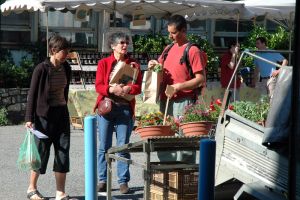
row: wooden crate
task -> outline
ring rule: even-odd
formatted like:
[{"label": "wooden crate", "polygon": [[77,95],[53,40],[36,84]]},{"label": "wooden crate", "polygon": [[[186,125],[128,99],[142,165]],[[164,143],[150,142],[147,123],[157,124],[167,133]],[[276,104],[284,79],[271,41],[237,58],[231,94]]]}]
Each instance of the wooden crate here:
[{"label": "wooden crate", "polygon": [[174,171],[157,171],[152,173],[152,177],[151,186],[154,186],[158,188],[162,188],[173,193],[178,194],[197,194],[198,188],[198,171],[196,170],[175,170],[177,171],[172,170]]},{"label": "wooden crate", "polygon": [[166,190],[167,189],[156,186],[151,185],[150,190],[150,199],[153,200],[197,200],[198,193],[188,194],[180,193],[180,194]]},{"label": "wooden crate", "polygon": [[83,129],[83,124],[84,126],[83,122],[83,118],[81,117],[79,117],[75,116],[77,117],[71,116],[70,119],[71,125],[74,127],[72,128],[76,128]]}]

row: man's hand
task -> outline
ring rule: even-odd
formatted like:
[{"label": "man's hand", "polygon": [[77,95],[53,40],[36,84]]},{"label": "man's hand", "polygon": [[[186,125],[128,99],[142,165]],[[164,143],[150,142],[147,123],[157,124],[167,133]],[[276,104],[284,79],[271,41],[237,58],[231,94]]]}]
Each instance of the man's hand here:
[{"label": "man's hand", "polygon": [[160,63],[156,60],[150,60],[148,63],[148,68],[149,70],[153,68],[158,64]]},{"label": "man's hand", "polygon": [[176,96],[176,94],[179,90],[180,92],[180,87],[181,83],[176,83],[178,84],[168,85],[167,86],[165,92],[165,93],[168,98],[173,98],[171,97]]},{"label": "man's hand", "polygon": [[278,75],[280,71],[280,68],[279,70],[275,70],[273,71],[271,76],[274,77],[278,76]]}]

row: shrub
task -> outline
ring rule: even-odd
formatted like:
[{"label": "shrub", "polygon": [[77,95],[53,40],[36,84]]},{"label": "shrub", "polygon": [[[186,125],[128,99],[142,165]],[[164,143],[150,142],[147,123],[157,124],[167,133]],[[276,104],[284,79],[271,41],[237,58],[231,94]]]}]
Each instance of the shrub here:
[{"label": "shrub", "polygon": [[6,109],[4,108],[0,108],[0,125],[3,126],[8,124],[7,114],[8,114]]},{"label": "shrub", "polygon": [[29,87],[32,73],[34,66],[33,62],[30,60],[24,57],[21,62],[19,67],[13,64],[13,63],[8,60],[0,60],[0,87],[5,88],[12,88],[16,87],[25,88]]}]

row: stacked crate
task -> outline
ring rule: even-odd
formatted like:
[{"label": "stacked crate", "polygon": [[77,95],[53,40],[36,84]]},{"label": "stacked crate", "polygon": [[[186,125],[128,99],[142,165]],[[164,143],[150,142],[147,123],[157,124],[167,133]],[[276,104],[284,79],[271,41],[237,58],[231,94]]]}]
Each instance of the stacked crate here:
[{"label": "stacked crate", "polygon": [[161,171],[156,171],[152,173],[152,180],[150,188],[150,194],[151,200],[197,200],[198,190],[198,171],[194,170],[182,169],[183,170]]}]

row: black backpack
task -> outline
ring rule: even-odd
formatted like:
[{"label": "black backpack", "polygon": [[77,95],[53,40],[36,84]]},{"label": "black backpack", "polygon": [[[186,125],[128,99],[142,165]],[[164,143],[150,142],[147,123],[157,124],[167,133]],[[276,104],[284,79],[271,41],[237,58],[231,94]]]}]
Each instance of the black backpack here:
[{"label": "black backpack", "polygon": [[[207,59],[207,57],[206,53],[202,50],[201,49],[197,44],[188,42],[188,43],[181,58],[180,59],[180,64],[186,63],[190,77],[193,78],[195,77],[193,73],[192,68],[189,61],[189,57],[188,53],[190,48],[193,46],[195,46],[199,48],[201,52],[201,59]],[[168,55],[169,50],[173,47],[174,43],[171,43],[166,49],[163,53],[162,57],[163,61],[163,63],[166,59]]]}]

